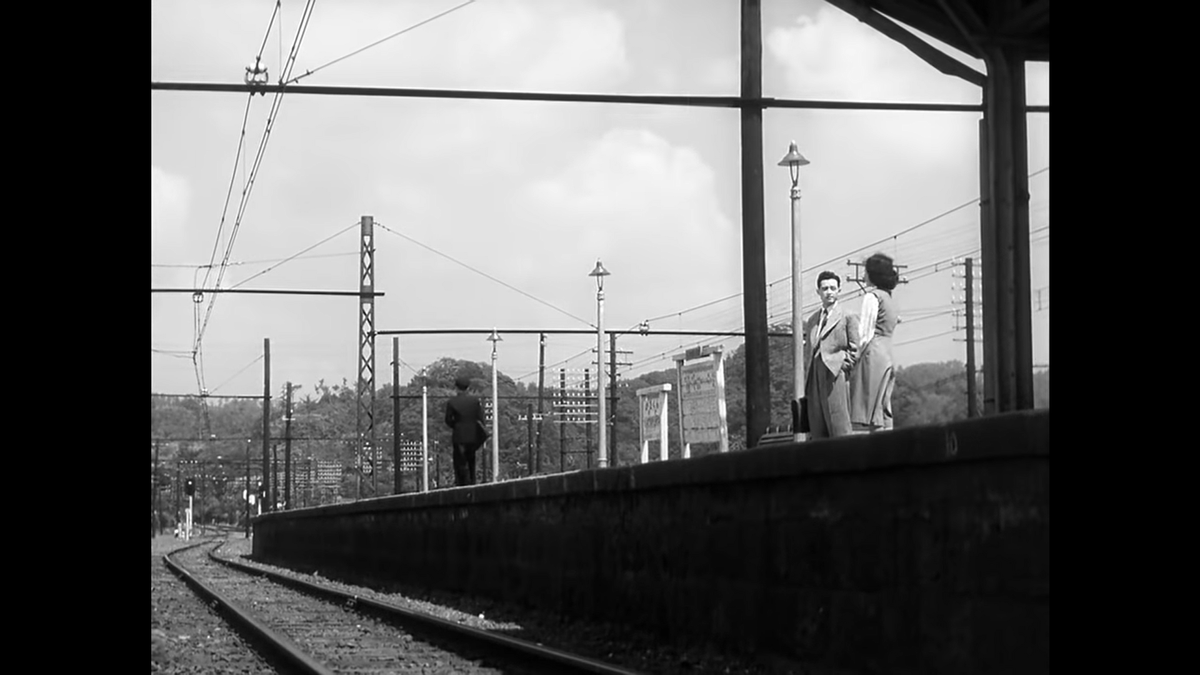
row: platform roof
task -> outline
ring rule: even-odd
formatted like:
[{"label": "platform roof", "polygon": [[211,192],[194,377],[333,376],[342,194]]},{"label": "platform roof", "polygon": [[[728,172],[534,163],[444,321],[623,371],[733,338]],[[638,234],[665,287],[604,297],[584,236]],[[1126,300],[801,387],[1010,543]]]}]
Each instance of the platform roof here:
[{"label": "platform roof", "polygon": [[868,14],[878,13],[928,35],[965,53],[982,57],[982,50],[999,47],[1016,48],[1026,60],[1049,62],[1049,35],[1048,0],[828,0],[863,21]]}]

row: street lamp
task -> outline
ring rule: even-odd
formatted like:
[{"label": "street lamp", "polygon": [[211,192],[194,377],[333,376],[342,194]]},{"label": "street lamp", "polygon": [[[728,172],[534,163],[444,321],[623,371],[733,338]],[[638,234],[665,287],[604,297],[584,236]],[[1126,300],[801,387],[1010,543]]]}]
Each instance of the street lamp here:
[{"label": "street lamp", "polygon": [[603,318],[603,306],[604,296],[603,291],[604,277],[610,274],[603,266],[598,258],[595,269],[588,275],[596,278],[597,288],[597,361],[598,421],[599,434],[598,439],[598,468],[604,468],[608,467],[608,459],[606,438],[607,424],[605,398],[605,381],[603,365],[603,349],[604,341]]},{"label": "street lamp", "polygon": [[796,442],[804,440],[803,435],[800,431],[800,415],[801,407],[799,401],[804,395],[805,375],[802,300],[803,296],[801,261],[800,202],[800,190],[798,184],[800,167],[810,163],[799,153],[796,142],[792,141],[787,154],[777,165],[789,167],[792,184],[790,193],[791,205],[791,234],[792,252],[791,259],[792,281],[792,313],[794,396],[791,403],[794,439]]},{"label": "street lamp", "polygon": [[498,482],[499,476],[498,426],[498,391],[496,362],[497,358],[497,343],[502,340],[495,328],[493,328],[493,334],[486,339],[492,343],[491,361],[492,365],[492,482]]}]

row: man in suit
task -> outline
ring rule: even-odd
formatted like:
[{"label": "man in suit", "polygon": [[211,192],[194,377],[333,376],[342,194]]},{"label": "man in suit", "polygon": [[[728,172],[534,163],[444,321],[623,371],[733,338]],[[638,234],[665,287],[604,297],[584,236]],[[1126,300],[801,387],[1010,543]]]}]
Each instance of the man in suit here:
[{"label": "man in suit", "polygon": [[840,278],[833,271],[822,271],[818,277],[817,288],[823,307],[810,316],[804,324],[805,343],[804,356],[807,367],[805,393],[807,399],[810,439],[837,437],[851,434],[852,426],[850,418],[848,376],[856,363],[859,338],[858,318],[852,313],[843,313],[839,304]]},{"label": "man in suit", "polygon": [[446,403],[445,422],[452,430],[453,462],[456,486],[473,485],[475,481],[475,458],[476,452],[486,440],[486,430],[483,424],[484,414],[480,400],[467,392],[471,380],[463,374],[455,379],[455,387],[459,392]]}]

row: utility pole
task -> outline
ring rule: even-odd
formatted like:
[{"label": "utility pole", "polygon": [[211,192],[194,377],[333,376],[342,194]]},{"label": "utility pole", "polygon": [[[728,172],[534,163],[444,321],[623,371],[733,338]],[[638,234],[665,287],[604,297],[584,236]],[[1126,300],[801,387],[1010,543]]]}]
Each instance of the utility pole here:
[{"label": "utility pole", "polygon": [[968,417],[973,418],[978,416],[976,392],[974,325],[973,263],[973,259],[969,257],[965,259],[965,286],[967,353],[966,357],[967,379]]},{"label": "utility pole", "polygon": [[264,338],[264,383],[263,406],[263,450],[262,455],[263,479],[268,480],[270,468],[269,453],[271,436],[270,430],[270,338]]},{"label": "utility pole", "polygon": [[181,522],[181,516],[180,512],[181,508],[182,476],[181,468],[179,462],[178,455],[176,458],[176,475],[173,484],[173,491],[175,499],[175,515],[174,519],[178,527]]},{"label": "utility pole", "polygon": [[[964,282],[962,299],[952,293],[952,300],[954,304],[963,302],[965,319],[966,341],[967,410],[969,419],[980,416],[978,401],[976,380],[975,339],[976,324],[975,291],[975,267],[973,258],[968,257],[963,262],[964,272],[962,277]],[[957,323],[960,310],[955,310],[955,331],[959,329]],[[957,272],[953,275],[958,278]],[[957,290],[956,284],[953,290]],[[955,341],[962,341],[956,338]]]},{"label": "utility pole", "polygon": [[292,401],[292,383],[287,381],[286,388],[285,417],[285,462],[284,485],[284,494],[283,501],[285,510],[291,508],[291,425],[293,416]]},{"label": "utility pole", "polygon": [[158,502],[158,472],[160,441],[156,439],[154,447],[154,460],[152,480],[152,523],[151,534],[152,540],[160,531],[160,522]]},{"label": "utility pole", "polygon": [[[869,283],[862,270],[865,262],[859,261],[847,260],[846,264],[854,268],[853,276],[848,276],[847,282],[859,284],[860,290],[864,290],[864,284]],[[899,275],[909,265],[892,264]],[[898,280],[898,284],[907,284],[909,280],[906,276],[901,275]]]},{"label": "utility pole", "polygon": [[539,346],[539,368],[538,391],[538,416],[537,433],[535,443],[535,473],[540,473],[541,469],[541,438],[543,426],[543,402],[544,392],[545,358],[546,334],[541,332]]},{"label": "utility pole", "polygon": [[611,421],[608,435],[609,449],[608,453],[610,466],[618,466],[617,440],[616,435],[617,427],[616,423],[618,395],[617,386],[617,369],[618,365],[628,366],[633,364],[626,361],[617,362],[618,355],[631,355],[632,351],[618,351],[616,348],[617,332],[609,333],[610,341],[610,349],[609,386],[608,390],[609,396],[608,416]]},{"label": "utility pole", "polygon": [[535,471],[534,462],[534,429],[533,424],[536,420],[540,425],[542,418],[541,413],[533,413],[533,403],[527,403],[527,413],[518,415],[518,421],[527,421],[527,475],[534,475]]},{"label": "utility pole", "polygon": [[244,506],[245,512],[245,538],[250,539],[250,519],[251,515],[250,510],[251,484],[251,451],[252,439],[247,439],[246,444],[245,467],[246,474],[245,479]]},{"label": "utility pole", "polygon": [[[586,422],[587,418],[585,416],[585,446],[586,452],[585,456],[586,462],[586,466],[589,470],[592,466],[592,455],[593,451],[592,440],[592,426]],[[591,376],[590,369],[584,369],[584,390],[587,394],[585,401],[591,400]]]},{"label": "utility pole", "polygon": [[[560,453],[560,473],[564,473],[566,469],[565,463],[566,451],[565,431],[566,432],[565,420],[560,420],[559,429]],[[565,368],[560,368],[560,410],[563,410],[567,400],[566,391],[566,372]]]},{"label": "utility pole", "polygon": [[502,339],[494,328],[492,334],[488,339],[492,344],[491,360],[492,368],[492,414],[491,418],[492,434],[492,483],[499,482],[500,472],[499,460],[498,403],[497,345]]},{"label": "utility pole", "polygon": [[422,486],[421,490],[424,492],[428,491],[428,448],[429,444],[428,425],[428,391],[427,380],[424,367],[421,372],[422,384],[422,482]]},{"label": "utility pole", "polygon": [[401,463],[400,450],[400,436],[398,432],[400,427],[399,370],[399,338],[394,336],[392,344],[392,375],[393,383],[392,400],[393,422],[392,428],[393,448],[393,494],[401,494],[402,474],[400,470]]},{"label": "utility pole", "polygon": [[[527,450],[528,458],[527,471],[528,475],[533,475],[534,466],[533,465],[533,424],[534,420],[532,408],[532,403],[527,403]],[[540,422],[540,414],[539,419]]]}]

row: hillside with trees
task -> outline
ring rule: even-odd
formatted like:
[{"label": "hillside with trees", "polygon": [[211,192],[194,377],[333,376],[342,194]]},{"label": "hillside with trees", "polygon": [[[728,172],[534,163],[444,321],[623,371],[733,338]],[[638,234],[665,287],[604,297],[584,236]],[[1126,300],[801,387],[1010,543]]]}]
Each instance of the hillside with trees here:
[{"label": "hillside with trees", "polygon": [[[377,389],[373,411],[375,445],[381,459],[378,473],[360,478],[356,453],[356,399],[354,387],[344,380],[339,384],[294,384],[291,453],[294,471],[312,471],[303,463],[317,460],[342,466],[342,481],[332,499],[350,498],[377,486],[379,495],[393,493],[393,438],[398,434],[402,444],[422,442],[422,387],[427,387],[432,484],[452,485],[449,432],[443,420],[445,401],[454,394],[453,382],[457,373],[469,374],[473,390],[486,400],[490,397],[491,373],[489,364],[443,357],[394,391],[390,382]],[[256,480],[262,473],[263,429],[261,400],[152,396],[152,449],[158,439],[160,481],[166,486],[181,475],[180,462],[205,462],[205,502],[197,510],[233,523],[239,516],[249,453],[249,470]],[[556,392],[548,375],[542,405],[545,418],[539,423],[527,419],[538,410],[537,384],[517,382],[503,372],[498,373],[500,461],[504,478],[530,474],[531,447],[541,449],[531,461],[541,474],[595,466],[595,425],[556,422],[550,414]],[[893,402],[896,428],[966,419],[967,413],[965,365],[959,361],[915,364],[898,370]],[[665,383],[678,387],[674,367],[618,380],[612,434],[616,440],[618,465],[630,465],[640,460],[637,389]],[[743,344],[725,357],[726,400],[730,450],[745,449],[745,356]],[[769,338],[770,362],[771,424],[790,425],[789,401],[792,394],[791,350],[789,337]],[[285,451],[284,386],[277,386],[270,403],[271,460],[283,464]],[[677,393],[673,389],[669,406],[669,457],[680,457]],[[1049,369],[1035,373],[1036,407],[1049,408]],[[478,466],[490,466],[491,442],[479,451]],[[693,457],[715,452],[716,445],[692,445]],[[416,475],[405,475],[402,491],[416,490]],[[393,417],[393,403],[399,407],[398,420]],[[786,326],[776,326],[771,332],[786,332]]]}]

